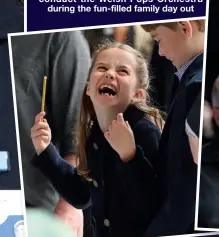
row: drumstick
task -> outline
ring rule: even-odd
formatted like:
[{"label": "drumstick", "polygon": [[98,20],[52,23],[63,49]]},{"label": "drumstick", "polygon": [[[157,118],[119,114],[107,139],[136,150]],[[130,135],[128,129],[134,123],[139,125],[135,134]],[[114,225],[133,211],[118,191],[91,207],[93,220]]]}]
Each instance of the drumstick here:
[{"label": "drumstick", "polygon": [[[45,105],[46,91],[47,80],[47,76],[44,76],[43,87],[42,97],[41,112],[44,112],[45,110]],[[43,116],[41,119],[41,123],[43,120]]]}]

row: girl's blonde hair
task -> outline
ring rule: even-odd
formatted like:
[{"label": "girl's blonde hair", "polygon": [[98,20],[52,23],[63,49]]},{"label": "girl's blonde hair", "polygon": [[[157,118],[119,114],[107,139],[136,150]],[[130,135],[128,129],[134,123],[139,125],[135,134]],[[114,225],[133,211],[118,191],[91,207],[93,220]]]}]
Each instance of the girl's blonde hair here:
[{"label": "girl's blonde hair", "polygon": [[[96,61],[98,55],[103,51],[108,49],[115,48],[121,49],[132,54],[136,59],[136,64],[137,66],[136,71],[137,77],[139,80],[138,85],[139,83],[139,88],[144,89],[146,95],[146,99],[133,99],[132,104],[145,113],[148,118],[161,130],[162,130],[164,124],[162,116],[159,110],[152,106],[150,100],[148,92],[149,88],[149,74],[147,64],[145,59],[143,55],[138,51],[128,45],[121,43],[109,41],[99,47],[93,55],[92,59],[92,63],[89,71],[88,80],[89,81],[92,70]],[[89,170],[88,172],[86,153],[85,149],[88,136],[92,126],[92,122],[96,120],[96,116],[92,102],[89,96],[86,95],[87,85],[86,85],[83,92],[81,106],[80,117],[78,126],[77,141],[78,173],[86,178],[85,179],[89,180],[88,176]]]}]

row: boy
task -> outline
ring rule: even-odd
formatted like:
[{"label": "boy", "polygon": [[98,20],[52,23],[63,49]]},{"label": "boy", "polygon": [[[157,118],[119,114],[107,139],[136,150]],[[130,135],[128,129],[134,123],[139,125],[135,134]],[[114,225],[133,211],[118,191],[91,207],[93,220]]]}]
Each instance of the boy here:
[{"label": "boy", "polygon": [[160,196],[162,204],[158,212],[144,236],[145,237],[151,237],[186,234],[194,231],[195,208],[196,192],[197,168],[194,163],[185,127],[187,117],[201,89],[203,61],[204,37],[204,20],[196,20],[194,21],[186,21],[146,25],[142,26],[146,31],[150,32],[151,35],[159,45],[159,52],[160,56],[164,56],[171,61],[176,68],[175,78],[178,84],[174,92],[172,103],[169,110],[165,125],[160,142],[158,155],[155,164],[160,179],[161,189],[162,190]]}]

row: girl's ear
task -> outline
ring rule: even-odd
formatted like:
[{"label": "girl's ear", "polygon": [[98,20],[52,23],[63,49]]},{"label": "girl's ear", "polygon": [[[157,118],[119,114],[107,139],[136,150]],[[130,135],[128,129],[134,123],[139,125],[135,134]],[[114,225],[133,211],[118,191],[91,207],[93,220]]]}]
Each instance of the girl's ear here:
[{"label": "girl's ear", "polygon": [[146,94],[144,89],[137,89],[137,90],[134,97],[136,99],[146,99]]},{"label": "girl's ear", "polygon": [[87,82],[86,85],[86,95],[90,96],[89,82]]}]

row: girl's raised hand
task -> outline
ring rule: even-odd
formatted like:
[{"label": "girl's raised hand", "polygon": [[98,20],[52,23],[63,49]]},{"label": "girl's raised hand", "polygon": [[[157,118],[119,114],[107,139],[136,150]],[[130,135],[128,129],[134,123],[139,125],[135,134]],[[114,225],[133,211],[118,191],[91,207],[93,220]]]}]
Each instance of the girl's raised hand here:
[{"label": "girl's raised hand", "polygon": [[107,140],[114,150],[119,154],[120,158],[123,162],[127,162],[134,158],[134,157],[136,150],[135,140],[134,137],[133,132],[130,126],[127,121],[124,121],[123,114],[121,113],[117,115],[117,120],[113,120],[111,125],[109,126],[108,131],[104,135]]},{"label": "girl's raised hand", "polygon": [[31,136],[33,144],[38,155],[44,151],[50,143],[51,141],[51,131],[46,119],[43,119],[42,123],[41,121],[41,117],[42,119],[45,115],[45,112],[40,112],[35,118],[35,123],[31,129]]}]

